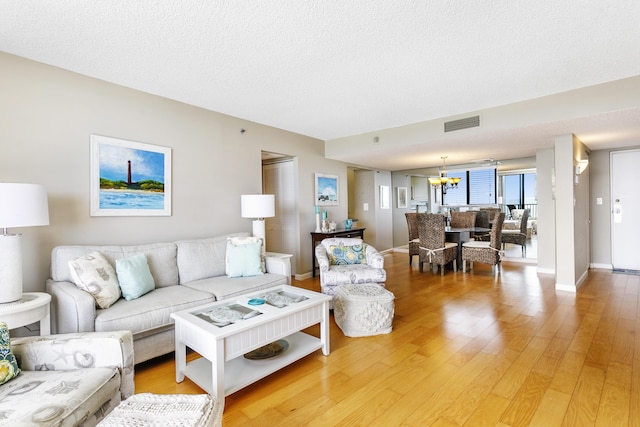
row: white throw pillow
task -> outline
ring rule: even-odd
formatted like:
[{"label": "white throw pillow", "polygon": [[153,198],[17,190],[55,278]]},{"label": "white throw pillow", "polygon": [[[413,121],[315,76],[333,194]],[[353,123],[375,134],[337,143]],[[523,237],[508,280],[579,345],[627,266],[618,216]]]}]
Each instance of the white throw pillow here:
[{"label": "white throw pillow", "polygon": [[229,245],[240,246],[238,245],[253,244],[260,243],[260,266],[262,273],[266,273],[265,258],[265,247],[263,243],[263,239],[259,237],[247,236],[243,236],[239,237],[238,236],[234,237],[227,237],[227,250],[225,256],[225,274],[228,275],[230,274],[230,256]]},{"label": "white throw pillow", "polygon": [[92,252],[87,255],[75,259],[69,262],[71,276],[75,285],[79,288],[91,294],[94,298],[98,307],[105,309],[109,307],[120,298],[120,287],[116,273],[106,258],[98,252]]}]

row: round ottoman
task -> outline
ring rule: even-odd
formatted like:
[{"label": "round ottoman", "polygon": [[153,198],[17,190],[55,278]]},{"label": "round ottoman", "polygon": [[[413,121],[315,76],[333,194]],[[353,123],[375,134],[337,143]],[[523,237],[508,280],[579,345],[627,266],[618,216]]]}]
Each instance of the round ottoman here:
[{"label": "round ottoman", "polygon": [[394,294],[377,284],[350,284],[338,286],[334,300],[334,317],[337,324],[346,336],[353,337],[359,337],[390,333],[392,329],[392,324],[394,313]]}]

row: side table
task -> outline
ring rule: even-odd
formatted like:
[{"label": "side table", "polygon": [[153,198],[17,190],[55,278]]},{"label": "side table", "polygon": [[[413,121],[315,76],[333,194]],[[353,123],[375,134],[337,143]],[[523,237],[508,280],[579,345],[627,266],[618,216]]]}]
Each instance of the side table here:
[{"label": "side table", "polygon": [[22,298],[18,301],[0,304],[0,319],[7,323],[9,329],[13,329],[31,324],[40,321],[40,335],[50,335],[51,331],[50,326],[50,307],[51,295],[46,293],[36,292],[23,293]]},{"label": "side table", "polygon": [[267,269],[270,273],[274,273],[281,274],[287,276],[288,284],[291,285],[291,259],[293,255],[289,254],[270,252],[265,253]]}]

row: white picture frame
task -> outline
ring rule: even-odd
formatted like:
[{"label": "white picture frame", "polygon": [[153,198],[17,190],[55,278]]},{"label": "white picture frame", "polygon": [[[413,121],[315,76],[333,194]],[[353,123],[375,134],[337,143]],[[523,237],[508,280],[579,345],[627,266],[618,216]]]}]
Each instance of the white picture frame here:
[{"label": "white picture frame", "polygon": [[339,203],[339,185],[338,176],[320,173],[315,173],[315,206],[337,206]]},{"label": "white picture frame", "polygon": [[171,148],[98,135],[90,135],[90,216],[171,216]]}]

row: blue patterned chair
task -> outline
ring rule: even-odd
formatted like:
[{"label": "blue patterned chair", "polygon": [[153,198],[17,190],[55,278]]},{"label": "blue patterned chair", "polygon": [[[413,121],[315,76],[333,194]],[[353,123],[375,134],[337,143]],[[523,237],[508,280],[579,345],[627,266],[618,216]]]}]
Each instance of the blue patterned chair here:
[{"label": "blue patterned chair", "polygon": [[375,283],[383,286],[386,279],[386,272],[384,268],[384,257],[372,246],[365,243],[360,238],[329,238],[323,240],[315,249],[315,255],[317,259],[320,272],[321,292],[335,297],[337,289],[340,285]]}]

